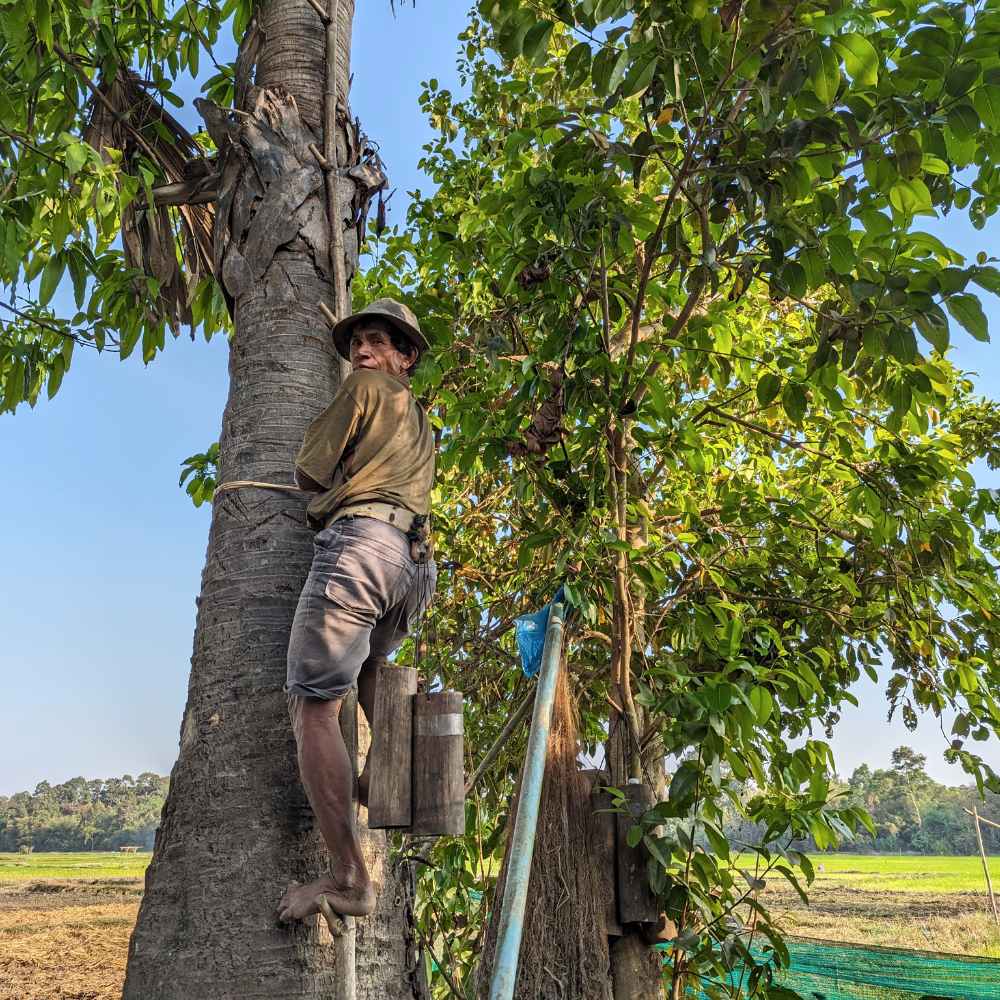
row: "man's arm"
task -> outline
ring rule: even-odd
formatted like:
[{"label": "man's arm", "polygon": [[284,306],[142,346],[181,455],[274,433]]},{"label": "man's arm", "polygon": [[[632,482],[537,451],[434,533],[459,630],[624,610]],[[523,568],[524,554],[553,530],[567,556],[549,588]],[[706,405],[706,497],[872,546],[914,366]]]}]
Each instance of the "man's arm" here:
[{"label": "man's arm", "polygon": [[322,492],[325,488],[296,466],[294,470],[294,477],[296,485],[303,490],[311,492]]},{"label": "man's arm", "polygon": [[353,439],[359,426],[362,409],[357,397],[353,378],[349,378],[328,408],[314,419],[307,430],[295,463],[295,481],[301,488],[312,491],[321,492],[331,488],[335,473],[345,451]]}]

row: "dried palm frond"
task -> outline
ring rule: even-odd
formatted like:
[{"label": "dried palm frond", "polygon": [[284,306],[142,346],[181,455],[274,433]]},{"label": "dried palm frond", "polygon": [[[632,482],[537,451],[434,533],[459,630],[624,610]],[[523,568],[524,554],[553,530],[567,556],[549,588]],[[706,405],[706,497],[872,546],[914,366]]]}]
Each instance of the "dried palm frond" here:
[{"label": "dried palm frond", "polygon": [[[160,175],[158,183],[183,185],[189,189],[197,188],[203,177],[207,187],[212,175],[211,167],[193,136],[150,95],[140,77],[130,70],[119,70],[113,79],[103,79],[97,84],[90,121],[83,138],[109,161],[107,149],[120,151],[122,172],[136,176],[140,156],[151,162]],[[212,275],[212,234],[214,207],[210,204],[151,205],[139,200],[129,205],[122,215],[122,241],[126,263],[159,281],[159,297],[150,305],[153,315],[168,322],[176,337],[181,323],[191,324],[190,297],[201,278]],[[145,300],[146,288],[136,288]]]}]

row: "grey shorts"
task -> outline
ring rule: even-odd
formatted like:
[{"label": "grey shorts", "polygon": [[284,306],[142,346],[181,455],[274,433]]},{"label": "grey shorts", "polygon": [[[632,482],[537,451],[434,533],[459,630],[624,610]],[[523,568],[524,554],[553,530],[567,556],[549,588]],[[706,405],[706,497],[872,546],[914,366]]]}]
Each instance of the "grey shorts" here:
[{"label": "grey shorts", "polygon": [[297,605],[289,643],[285,691],[289,694],[329,700],[344,696],[354,684],[367,658],[388,655],[401,644],[431,601],[436,583],[437,569],[433,561],[415,563],[410,556],[409,541],[401,530],[370,517],[347,517],[320,531],[315,537],[313,563]]}]

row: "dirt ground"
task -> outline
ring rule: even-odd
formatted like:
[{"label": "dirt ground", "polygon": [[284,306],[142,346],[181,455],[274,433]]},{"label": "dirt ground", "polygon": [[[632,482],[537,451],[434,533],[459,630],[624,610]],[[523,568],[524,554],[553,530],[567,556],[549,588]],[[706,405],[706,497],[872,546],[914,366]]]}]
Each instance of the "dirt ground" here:
[{"label": "dirt ground", "polygon": [[135,921],[142,890],[141,879],[100,879],[0,884],[0,1000],[118,1000],[121,995],[129,936]]},{"label": "dirt ground", "polygon": [[[141,879],[99,879],[86,880],[0,883],[0,1000],[120,1000],[129,936],[135,920],[142,891]],[[762,899],[789,935],[953,953],[1000,957],[1000,939],[982,894],[966,893],[867,892],[841,887],[813,887],[810,907],[804,907],[793,891],[772,883]]]}]

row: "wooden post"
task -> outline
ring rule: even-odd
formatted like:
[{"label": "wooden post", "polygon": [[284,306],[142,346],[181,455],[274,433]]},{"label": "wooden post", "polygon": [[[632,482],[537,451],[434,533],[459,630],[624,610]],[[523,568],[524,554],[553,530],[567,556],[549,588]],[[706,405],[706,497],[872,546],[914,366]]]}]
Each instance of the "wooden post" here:
[{"label": "wooden post", "polygon": [[609,780],[608,772],[601,770],[588,770],[584,772],[592,782],[590,842],[593,846],[596,864],[601,875],[601,886],[604,905],[606,932],[609,936],[621,936],[623,931],[619,922],[616,898],[617,891],[616,826],[616,815],[612,810],[611,794],[606,790],[600,790],[600,786],[606,786]]},{"label": "wooden post", "polygon": [[[356,923],[354,918],[337,915],[339,922],[323,914],[333,938],[332,942],[338,974],[332,1000],[356,1000]],[[356,779],[358,772],[359,738],[357,690],[353,688],[346,697],[340,711],[340,726],[351,764],[353,774]],[[352,790],[357,788],[356,780],[352,782]]]},{"label": "wooden post", "polygon": [[[351,765],[354,778],[356,779],[358,774],[359,739],[357,714],[358,710],[357,692],[356,687],[350,690],[345,697],[340,711],[340,726],[342,735]],[[356,790],[356,781],[352,785]]]},{"label": "wooden post", "polygon": [[611,943],[612,994],[614,1000],[662,1000],[665,995],[661,985],[662,957],[659,951],[646,946],[639,935],[629,934]]},{"label": "wooden post", "polygon": [[626,796],[627,813],[617,813],[617,846],[618,916],[621,924],[636,923],[654,923],[658,921],[660,912],[657,900],[650,887],[647,872],[647,862],[648,854],[641,842],[634,847],[629,847],[627,841],[628,831],[644,813],[656,804],[651,788],[633,779],[622,790]]},{"label": "wooden post", "polygon": [[374,708],[374,720],[370,752],[371,758],[368,815],[368,826],[372,829],[410,828],[412,821],[412,757],[413,699],[417,690],[417,671],[412,668],[381,664],[378,669]]},{"label": "wooden post", "polygon": [[415,694],[413,721],[413,820],[410,833],[414,835],[463,835],[465,831],[465,814],[463,762],[464,732],[462,711],[463,699],[461,693],[453,691]]},{"label": "wooden post", "polygon": [[984,868],[987,890],[996,926],[1000,929],[1000,915],[998,915],[998,910],[996,900],[993,893],[992,884],[987,857],[985,851],[981,833],[980,820],[978,810],[975,806],[972,811],[974,820],[977,840],[980,854]]}]

